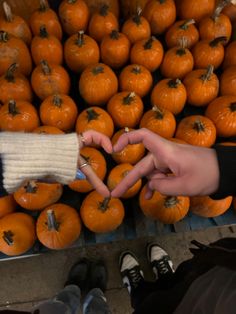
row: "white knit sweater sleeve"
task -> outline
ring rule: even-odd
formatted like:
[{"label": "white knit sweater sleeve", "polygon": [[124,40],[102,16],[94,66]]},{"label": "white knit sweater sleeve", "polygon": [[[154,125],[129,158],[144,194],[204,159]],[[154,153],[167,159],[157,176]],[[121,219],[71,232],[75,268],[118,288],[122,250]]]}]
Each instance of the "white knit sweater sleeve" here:
[{"label": "white knit sweater sleeve", "polygon": [[0,132],[0,151],[3,169],[3,185],[8,193],[12,193],[21,185],[24,180],[31,179],[49,179],[63,184],[67,184],[76,178],[77,162],[79,151],[79,146],[77,134],[75,133],[59,135],[35,134],[31,133],[9,132]]}]

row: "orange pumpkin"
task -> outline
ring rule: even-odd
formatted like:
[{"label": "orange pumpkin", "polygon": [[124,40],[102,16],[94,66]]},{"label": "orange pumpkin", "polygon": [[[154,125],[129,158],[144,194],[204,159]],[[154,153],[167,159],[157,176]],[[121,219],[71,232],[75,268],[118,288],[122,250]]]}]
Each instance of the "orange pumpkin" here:
[{"label": "orange pumpkin", "polygon": [[223,69],[227,68],[227,67],[236,65],[236,41],[233,41],[225,47],[224,60],[223,65]]},{"label": "orange pumpkin", "polygon": [[17,205],[17,204],[12,194],[11,194],[4,196],[0,197],[0,218],[1,218],[16,211]]},{"label": "orange pumpkin", "polygon": [[63,94],[57,94],[55,95],[51,95],[44,99],[40,106],[40,118],[43,124],[48,125],[54,126],[64,131],[69,131],[73,129],[77,118],[78,112],[77,106],[74,101],[70,96]]},{"label": "orange pumpkin", "polygon": [[213,122],[208,118],[204,116],[200,115],[191,115],[182,119],[177,126],[175,137],[184,141],[192,145],[207,147],[211,147],[215,142],[216,138],[216,128]]},{"label": "orange pumpkin", "polygon": [[4,103],[12,99],[19,100],[24,100],[30,102],[32,101],[32,90],[29,82],[27,78],[22,74],[17,71],[18,65],[15,63],[11,64],[4,75],[0,77],[0,100],[3,104]]},{"label": "orange pumpkin", "polygon": [[58,250],[70,247],[79,237],[81,232],[81,221],[78,212],[74,208],[62,203],[56,203],[44,209],[40,214],[37,220],[36,226],[36,230],[37,236],[40,242],[45,246],[49,248]]},{"label": "orange pumpkin", "polygon": [[0,130],[3,131],[20,131],[29,132],[33,131],[36,127],[38,127],[40,123],[37,111],[34,106],[30,103],[25,101],[18,101],[10,100],[9,102],[4,104],[0,109]]},{"label": "orange pumpkin", "polygon": [[76,121],[76,125],[75,129],[78,134],[83,133],[84,131],[92,129],[102,133],[106,135],[107,135],[110,139],[113,134],[114,130],[114,124],[112,119],[109,113],[106,112],[106,111],[99,107],[90,107],[90,108],[83,110],[78,116]]},{"label": "orange pumpkin", "polygon": [[128,62],[130,50],[130,42],[126,35],[121,33],[116,30],[112,30],[112,32],[108,35],[104,36],[100,46],[101,54],[101,58],[102,62],[115,69],[118,69],[122,67]]},{"label": "orange pumpkin", "polygon": [[186,87],[182,84],[181,80],[177,79],[163,79],[158,82],[154,87],[151,93],[151,102],[153,106],[155,106],[166,109],[170,111],[175,115],[181,112],[183,109],[185,105],[187,97]]},{"label": "orange pumpkin", "polygon": [[226,6],[223,8],[222,13],[226,15],[230,18],[230,19],[233,24],[236,20],[236,4],[231,3],[231,0],[230,3],[229,1],[226,2],[229,2]]},{"label": "orange pumpkin", "polygon": [[232,66],[227,67],[223,72],[220,77],[220,93],[222,96],[225,95],[236,95],[236,65],[232,65]]},{"label": "orange pumpkin", "polygon": [[102,106],[117,92],[118,88],[118,80],[115,74],[112,69],[108,66],[102,63],[98,63],[89,66],[85,68],[80,77],[79,82],[79,89],[80,93],[83,98],[89,105],[96,106]]},{"label": "orange pumpkin", "polygon": [[236,95],[232,96],[228,95],[229,96],[222,96],[217,98],[210,103],[207,108],[205,114],[207,117],[213,121],[216,127],[217,134],[218,136],[227,137],[236,136]]},{"label": "orange pumpkin", "polygon": [[176,121],[174,116],[172,112],[166,109],[153,106],[151,110],[146,111],[141,119],[139,127],[142,128],[146,128],[159,135],[165,138],[168,138],[173,137],[176,127]]},{"label": "orange pumpkin", "polygon": [[123,18],[126,20],[130,17],[134,16],[137,12],[138,10],[142,11],[143,10],[145,6],[150,0],[120,0],[120,6]]},{"label": "orange pumpkin", "polygon": [[183,219],[187,214],[189,210],[190,201],[188,196],[166,196],[162,194],[155,190],[151,199],[146,199],[145,196],[147,189],[146,184],[142,189],[139,195],[139,205],[144,215],[152,219],[160,221],[165,224],[173,224]]},{"label": "orange pumpkin", "polygon": [[[103,180],[105,177],[107,170],[106,161],[104,157],[100,151],[92,147],[85,147],[80,150],[80,154],[89,164],[100,179]],[[69,187],[73,190],[82,193],[86,193],[91,191],[94,189],[93,187],[87,179],[82,179],[84,180],[75,180],[70,183],[69,182]]]},{"label": "orange pumpkin", "polygon": [[190,198],[190,211],[195,214],[199,216],[206,217],[206,218],[215,217],[221,215],[226,212],[229,208],[232,202],[233,198],[232,196],[229,196],[225,198],[216,200],[211,198],[210,196],[196,196]]},{"label": "orange pumpkin", "polygon": [[153,72],[158,69],[162,61],[164,53],[163,47],[160,41],[158,40],[153,36],[152,37],[135,42],[130,52],[130,59],[131,63],[135,64],[139,64],[144,66],[151,72]]},{"label": "orange pumpkin", "polygon": [[64,134],[64,132],[58,128],[56,127],[51,126],[47,126],[43,125],[44,126],[40,126],[35,129],[34,129],[32,133],[43,134]]},{"label": "orange pumpkin", "polygon": [[31,84],[34,91],[37,96],[42,100],[51,95],[58,94],[68,94],[70,89],[70,79],[69,75],[65,69],[61,65],[53,64],[49,65],[46,60],[42,60],[38,66],[33,70],[31,77]]},{"label": "orange pumpkin", "polygon": [[[120,164],[121,163],[128,163],[134,165],[144,156],[145,152],[145,148],[143,144],[142,143],[139,143],[135,144],[128,144],[124,149],[119,152],[115,153],[112,154],[112,158],[114,159],[116,163]],[[133,130],[133,129],[126,127],[125,128],[118,130],[113,136],[111,140],[112,145],[114,146],[114,145],[122,134],[127,133]]]},{"label": "orange pumpkin", "polygon": [[[124,178],[134,167],[134,166],[128,163],[122,163],[113,167],[110,171],[107,178],[107,185],[110,191],[111,190],[112,191]],[[127,199],[133,197],[138,193],[140,189],[142,184],[142,180],[140,178],[136,183],[131,186],[122,196],[122,198]]]},{"label": "orange pumpkin", "polygon": [[217,97],[219,90],[219,81],[217,76],[213,72],[213,66],[209,66],[206,70],[204,69],[200,69],[194,70],[187,74],[182,82],[185,86],[187,93],[187,102],[192,105],[197,107],[201,106],[205,106]]},{"label": "orange pumpkin", "polygon": [[119,18],[120,10],[119,4],[119,0],[85,0],[85,1],[89,8],[90,14],[92,14],[98,11],[101,7],[101,6],[105,4],[109,6],[109,10],[118,18]]},{"label": "orange pumpkin", "polygon": [[88,66],[99,62],[100,56],[99,46],[94,39],[84,33],[84,31],[79,31],[78,33],[71,36],[67,39],[64,45],[64,55],[65,61],[68,67],[73,71],[77,73],[81,72]]},{"label": "orange pumpkin", "polygon": [[72,35],[76,33],[81,30],[82,30],[86,31],[89,20],[89,9],[85,1],[81,0],[63,0],[60,4],[59,6],[58,13],[64,32],[69,35]]},{"label": "orange pumpkin", "polygon": [[35,228],[35,224],[34,219],[30,216],[24,213],[18,213],[12,213],[1,218],[0,223],[0,251],[5,254],[9,256],[15,256],[23,254],[29,250],[33,245],[36,239]]},{"label": "orange pumpkin", "polygon": [[193,18],[197,23],[202,19],[205,17],[208,17],[212,15],[214,11],[215,7],[215,0],[197,0],[199,1],[193,0],[177,0],[176,3],[177,9],[177,13],[180,19],[191,19]]},{"label": "orange pumpkin", "polygon": [[121,91],[127,91],[134,92],[140,96],[141,97],[143,97],[147,95],[151,88],[153,83],[153,79],[151,73],[148,69],[141,65],[135,64],[131,64],[123,68],[119,76],[119,83]]},{"label": "orange pumpkin", "polygon": [[124,92],[126,91],[115,94],[111,99],[110,99],[107,105],[107,110],[108,112],[111,116],[116,126],[121,127],[132,127],[130,128],[137,126],[142,116],[144,107],[142,100],[138,95],[133,92]]},{"label": "orange pumpkin", "polygon": [[97,233],[103,233],[110,232],[116,229],[120,226],[123,221],[125,213],[124,207],[122,203],[119,199],[115,198],[105,198],[96,191],[93,191],[87,195],[83,201],[81,206],[80,211],[81,218],[85,226],[91,231]]}]

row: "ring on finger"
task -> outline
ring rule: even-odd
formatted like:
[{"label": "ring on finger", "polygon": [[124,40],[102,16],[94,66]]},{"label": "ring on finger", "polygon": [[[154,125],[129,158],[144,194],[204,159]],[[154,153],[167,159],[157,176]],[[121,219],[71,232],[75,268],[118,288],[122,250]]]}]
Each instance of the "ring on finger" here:
[{"label": "ring on finger", "polygon": [[90,165],[89,164],[88,162],[85,162],[78,166],[79,169],[83,169],[82,168]]},{"label": "ring on finger", "polygon": [[86,144],[86,143],[83,133],[81,133],[79,134],[81,142],[84,144]]}]

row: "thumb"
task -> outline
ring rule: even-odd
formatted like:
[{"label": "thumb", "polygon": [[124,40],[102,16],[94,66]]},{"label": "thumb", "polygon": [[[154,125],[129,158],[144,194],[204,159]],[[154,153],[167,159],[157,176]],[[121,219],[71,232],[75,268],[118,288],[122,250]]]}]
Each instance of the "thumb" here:
[{"label": "thumb", "polygon": [[171,176],[172,177],[157,178],[152,180],[148,182],[148,189],[151,190],[156,190],[162,194],[167,195],[178,196],[182,195],[180,196],[189,195],[185,192],[187,191],[186,183],[184,183],[187,181],[182,178]]}]

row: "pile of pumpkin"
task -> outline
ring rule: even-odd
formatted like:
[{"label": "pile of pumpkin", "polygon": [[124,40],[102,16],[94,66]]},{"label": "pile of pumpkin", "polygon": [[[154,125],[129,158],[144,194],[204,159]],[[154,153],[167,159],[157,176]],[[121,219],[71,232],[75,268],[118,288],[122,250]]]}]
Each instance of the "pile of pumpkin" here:
[{"label": "pile of pumpkin", "polygon": [[[152,0],[140,1],[90,0],[62,0],[56,12],[51,8],[46,0],[31,1],[26,16],[19,16],[23,6],[17,6],[18,1],[9,0],[2,4],[3,13],[0,21],[0,130],[57,134],[94,129],[107,135],[114,144],[122,133],[143,127],[174,141],[209,147],[217,143],[234,146],[233,139],[236,135],[236,42],[233,38],[236,18],[236,6],[228,1],[202,0]],[[125,201],[137,198],[144,215],[168,224],[184,219],[189,210],[203,217],[213,217],[224,213],[234,202],[232,196],[216,201],[208,197],[165,196],[156,191],[150,200],[145,199],[145,181],[140,179],[121,199],[105,199],[95,191],[87,180],[76,180],[69,185],[69,189],[84,195],[79,211],[60,201],[64,188],[60,183],[26,182],[12,195],[0,198],[0,251],[8,255],[18,255],[24,253],[34,245],[36,238],[45,246],[51,249],[60,249],[71,246],[80,235],[82,222],[91,232],[109,232],[116,229],[123,221],[125,214]],[[84,147],[80,153],[112,190],[146,153],[142,144],[129,145],[121,152],[112,155],[112,163],[104,152],[96,147]],[[32,212],[37,214],[37,219],[33,218]]]}]

